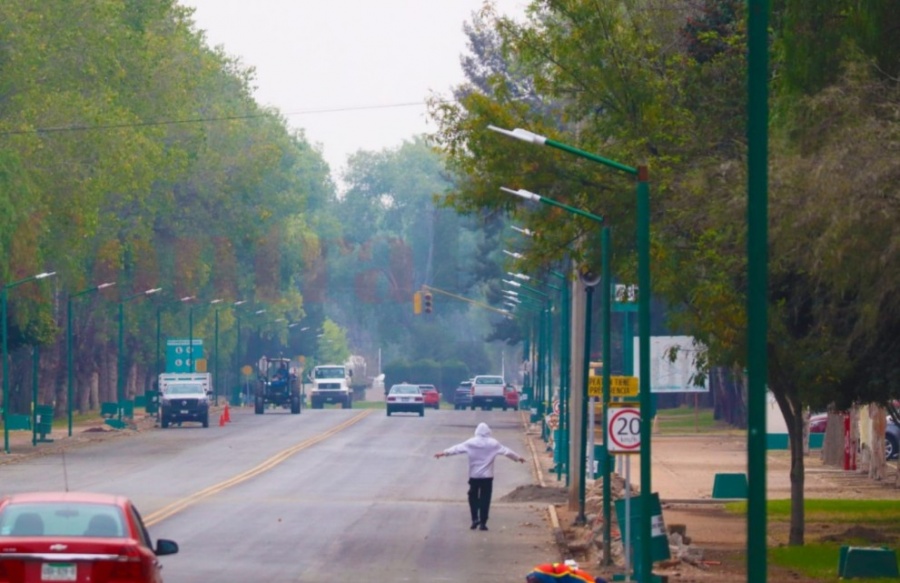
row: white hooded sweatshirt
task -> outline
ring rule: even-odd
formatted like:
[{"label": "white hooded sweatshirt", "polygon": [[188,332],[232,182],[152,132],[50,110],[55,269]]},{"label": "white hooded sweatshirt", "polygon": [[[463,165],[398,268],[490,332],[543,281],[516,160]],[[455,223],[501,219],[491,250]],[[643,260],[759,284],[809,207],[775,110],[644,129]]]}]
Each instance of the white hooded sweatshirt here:
[{"label": "white hooded sweatshirt", "polygon": [[504,446],[491,436],[491,431],[488,425],[482,422],[476,427],[475,436],[461,443],[448,448],[442,452],[448,456],[466,453],[468,457],[470,478],[494,478],[494,461],[497,456],[502,455],[514,461],[519,461],[523,459],[519,454]]}]

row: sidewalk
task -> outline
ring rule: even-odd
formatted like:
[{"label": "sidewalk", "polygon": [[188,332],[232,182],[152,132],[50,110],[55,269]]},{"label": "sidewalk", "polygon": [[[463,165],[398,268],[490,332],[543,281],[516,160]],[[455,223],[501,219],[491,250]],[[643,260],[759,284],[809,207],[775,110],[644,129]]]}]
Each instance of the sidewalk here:
[{"label": "sidewalk", "polygon": [[[9,430],[9,454],[0,448],[0,465],[14,463],[22,459],[55,454],[63,450],[109,439],[133,436],[142,431],[150,430],[157,426],[156,416],[137,411],[133,419],[125,419],[127,425],[125,429],[116,429],[107,424],[98,411],[94,417],[73,423],[72,436],[68,435],[68,424],[66,418],[55,419],[51,433],[46,436],[50,442],[40,442],[33,444],[33,436],[31,430]],[[224,410],[224,405],[210,407],[210,424],[218,422],[219,416]]]}]

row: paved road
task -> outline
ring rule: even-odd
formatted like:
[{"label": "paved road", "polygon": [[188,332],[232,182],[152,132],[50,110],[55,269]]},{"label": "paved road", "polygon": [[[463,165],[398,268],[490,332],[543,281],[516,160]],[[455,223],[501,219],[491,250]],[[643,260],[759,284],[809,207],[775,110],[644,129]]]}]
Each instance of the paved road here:
[{"label": "paved road", "polygon": [[529,466],[498,459],[490,532],[470,531],[466,502],[466,464],[463,456],[434,461],[432,453],[471,436],[477,421],[487,420],[500,440],[524,454],[528,452],[520,414],[512,412],[427,411],[425,417],[398,415],[387,418],[382,411],[325,409],[294,415],[276,412],[257,417],[249,410],[232,410],[232,424],[204,429],[194,425],[142,432],[67,450],[65,455],[49,453],[0,466],[2,491],[72,489],[122,493],[134,499],[150,526],[152,536],[178,540],[182,550],[178,555],[162,558],[168,583],[208,580],[323,581],[365,579],[399,581],[519,581],[534,564],[558,559],[546,518],[546,504],[499,502],[503,494],[536,481]]}]

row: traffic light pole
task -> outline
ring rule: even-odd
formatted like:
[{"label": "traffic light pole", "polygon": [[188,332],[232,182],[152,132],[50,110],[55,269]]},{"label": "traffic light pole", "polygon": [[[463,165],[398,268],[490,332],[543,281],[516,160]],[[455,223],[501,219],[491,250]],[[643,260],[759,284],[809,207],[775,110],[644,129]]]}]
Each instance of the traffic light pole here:
[{"label": "traffic light pole", "polygon": [[451,293],[441,289],[426,285],[422,285],[423,295],[423,304],[424,302],[424,297],[429,293],[444,295],[455,299],[461,301],[472,304],[491,311],[507,316],[511,315],[508,311],[499,309],[481,302]]}]

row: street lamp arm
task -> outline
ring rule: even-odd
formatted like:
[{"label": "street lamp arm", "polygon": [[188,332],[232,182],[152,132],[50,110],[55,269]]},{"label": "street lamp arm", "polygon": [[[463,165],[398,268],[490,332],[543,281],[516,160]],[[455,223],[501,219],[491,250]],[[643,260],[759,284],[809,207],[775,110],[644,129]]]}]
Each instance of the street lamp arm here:
[{"label": "street lamp arm", "polygon": [[506,272],[511,276],[524,281],[530,281],[531,277],[525,274],[510,272]]},{"label": "street lamp arm", "polygon": [[597,155],[545,137],[525,129],[517,128],[513,130],[508,130],[491,125],[488,125],[488,129],[519,140],[539,145],[544,145],[558,149],[605,165],[618,170],[634,175],[638,175],[638,169]]},{"label": "street lamp arm", "polygon": [[505,187],[500,186],[501,190],[513,195],[518,196],[527,200],[541,202],[542,198],[540,195],[533,193],[527,190],[523,189],[515,190]]},{"label": "street lamp arm", "polygon": [[528,200],[536,201],[563,209],[569,212],[595,221],[601,223],[605,222],[603,217],[594,214],[556,201],[541,195],[522,189],[515,191],[505,187],[499,187],[504,191],[519,196]]},{"label": "street lamp arm", "polygon": [[543,145],[548,141],[546,137],[540,135],[524,129],[518,128],[511,130],[504,129],[493,125],[488,125],[488,129],[519,140],[539,145]]}]

